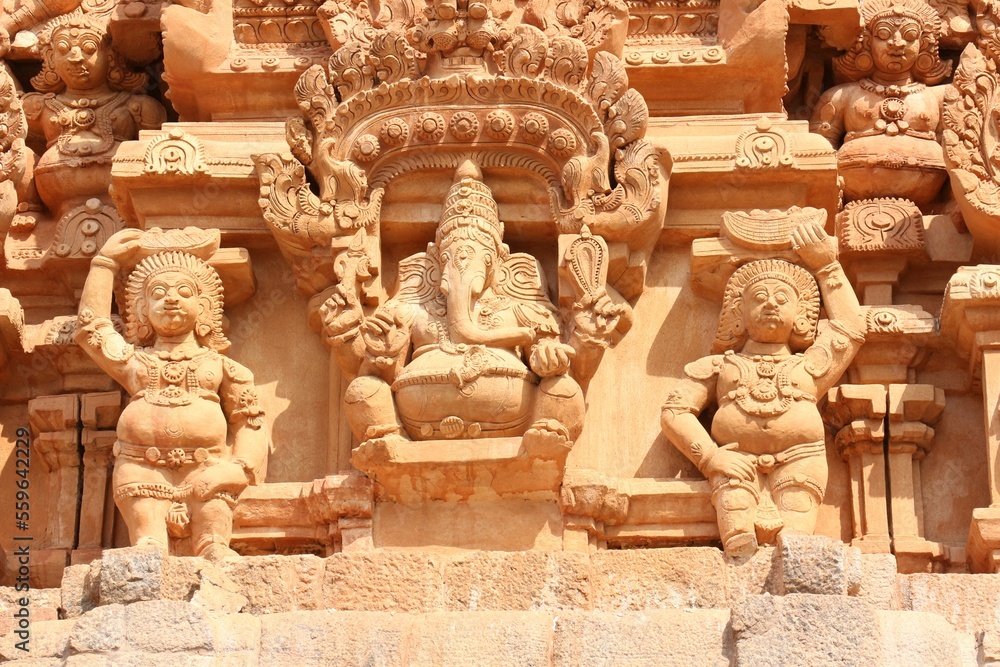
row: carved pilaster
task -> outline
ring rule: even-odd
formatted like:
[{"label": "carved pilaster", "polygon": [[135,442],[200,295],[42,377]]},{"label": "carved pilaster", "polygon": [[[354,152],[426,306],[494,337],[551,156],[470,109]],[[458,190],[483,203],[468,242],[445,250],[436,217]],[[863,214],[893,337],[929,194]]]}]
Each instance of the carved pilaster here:
[{"label": "carved pilaster", "polygon": [[885,436],[886,392],[881,385],[848,385],[832,388],[828,395],[827,422],[840,429],[835,439],[849,467],[851,480],[852,512],[854,535],[852,544],[867,553],[888,553],[890,549],[890,530],[887,509],[887,487],[884,444]]},{"label": "carved pilaster", "polygon": [[890,477],[893,547],[900,572],[930,571],[933,561],[947,557],[947,547],[924,539],[924,513],[921,478],[921,461],[931,449],[935,430],[930,426],[940,420],[945,404],[944,391],[931,385],[907,385],[895,384],[888,387],[889,410],[888,425],[888,468]]},{"label": "carved pilaster", "polygon": [[50,548],[70,550],[74,547],[79,499],[79,470],[81,463],[78,426],[79,418],[79,397],[74,394],[44,396],[28,401],[28,409],[34,452],[48,470],[51,487],[50,504],[50,514],[46,529],[45,544]]},{"label": "carved pilaster", "polygon": [[[99,550],[103,546],[111,546],[114,506],[108,492],[108,487],[112,462],[112,447],[117,437],[115,429],[121,410],[122,395],[117,391],[81,394],[81,419],[83,426],[80,439],[83,450],[83,486],[79,533],[78,550]],[[83,560],[74,557],[74,561],[79,562]]]}]

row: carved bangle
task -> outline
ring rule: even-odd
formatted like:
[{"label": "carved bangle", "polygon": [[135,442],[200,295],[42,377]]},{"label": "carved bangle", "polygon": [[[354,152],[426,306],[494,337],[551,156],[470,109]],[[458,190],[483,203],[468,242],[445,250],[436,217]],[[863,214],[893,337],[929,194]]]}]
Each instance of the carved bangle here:
[{"label": "carved bangle", "polygon": [[[696,464],[699,470],[703,474],[705,474],[705,469],[709,463],[720,450],[720,447],[716,446],[707,456],[703,455],[700,461]],[[703,446],[698,443],[691,443],[691,448],[692,452],[699,452],[703,451]]]},{"label": "carved bangle", "polygon": [[96,255],[91,261],[91,267],[100,267],[110,269],[113,273],[118,273],[120,269],[120,265],[114,260],[102,255]]},{"label": "carved bangle", "polygon": [[824,277],[829,275],[842,267],[839,261],[835,259],[835,260],[814,271],[815,275]]}]

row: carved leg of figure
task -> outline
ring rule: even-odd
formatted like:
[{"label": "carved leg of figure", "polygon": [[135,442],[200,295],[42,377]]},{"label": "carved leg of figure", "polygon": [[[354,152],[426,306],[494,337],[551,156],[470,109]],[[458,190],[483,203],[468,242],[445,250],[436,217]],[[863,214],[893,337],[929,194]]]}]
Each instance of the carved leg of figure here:
[{"label": "carved leg of figure", "polygon": [[167,517],[171,504],[171,496],[174,488],[171,479],[165,470],[126,459],[119,458],[116,462],[113,477],[116,504],[129,530],[130,542],[133,546],[154,546],[164,551],[168,551]]},{"label": "carved leg of figure", "polygon": [[345,394],[345,404],[348,420],[355,437],[361,442],[381,437],[394,436],[405,439],[401,422],[396,410],[390,385],[380,378],[369,376],[359,376],[350,383]]},{"label": "carved leg of figure", "polygon": [[753,485],[721,476],[715,476],[710,480],[713,489],[712,503],[716,510],[719,530],[724,550],[727,555],[734,558],[748,557],[754,554],[758,547],[754,522],[759,498],[759,493]]},{"label": "carved leg of figure", "polygon": [[209,560],[218,561],[228,557],[239,556],[229,546],[232,534],[233,509],[228,502],[220,498],[214,498],[204,502],[189,501],[189,510],[191,517],[191,523],[194,555],[203,557]]},{"label": "carved leg of figure", "polygon": [[776,469],[771,479],[772,493],[779,512],[785,525],[781,532],[797,532],[807,534],[814,534],[819,508],[824,495],[828,476],[828,468],[825,456],[811,456],[790,462]]},{"label": "carved leg of figure", "polygon": [[569,441],[575,441],[582,431],[584,416],[586,408],[583,393],[578,383],[568,375],[543,378],[540,383],[537,397],[535,401],[532,421],[538,423],[547,420],[557,420],[568,432]]}]

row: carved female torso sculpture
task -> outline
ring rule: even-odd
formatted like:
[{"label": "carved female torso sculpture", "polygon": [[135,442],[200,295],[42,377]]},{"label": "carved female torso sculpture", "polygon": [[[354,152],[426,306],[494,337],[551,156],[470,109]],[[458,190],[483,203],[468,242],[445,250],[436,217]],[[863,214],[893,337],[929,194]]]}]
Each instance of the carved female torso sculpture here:
[{"label": "carved female torso sculpture", "polygon": [[853,80],[825,92],[817,104],[810,127],[836,145],[842,141],[838,154],[839,173],[843,176],[845,197],[851,200],[884,196],[906,198],[921,206],[933,200],[947,176],[939,139],[944,86],[929,85],[941,82],[950,71],[950,64],[940,61],[937,47],[939,19],[931,7],[917,0],[894,2],[887,0],[869,0],[861,4],[865,27],[858,41],[848,53],[834,60],[834,68],[840,78]]},{"label": "carved female torso sculpture", "polygon": [[[818,274],[831,320],[817,335],[820,300],[816,281],[802,268],[781,260],[759,260],[742,266],[728,281],[715,349],[724,352],[700,359],[685,367],[685,376],[671,392],[663,409],[661,424],[665,434],[710,479],[724,550],[733,557],[753,554],[759,542],[770,542],[781,529],[812,533],[827,481],[824,426],[816,402],[837,380],[850,363],[864,338],[861,310],[822,228],[812,223],[793,232],[793,244],[805,263]],[[709,434],[695,416],[714,400],[718,407]]]},{"label": "carved female torso sculpture", "polygon": [[103,28],[85,17],[77,16],[57,20],[44,37],[42,71],[31,81],[38,92],[25,94],[23,103],[31,134],[44,136],[46,149],[34,170],[36,187],[41,198],[57,216],[91,197],[107,198],[112,158],[121,141],[136,139],[140,129],[158,129],[166,119],[165,109],[156,100],[138,92],[146,86],[147,75],[128,71],[120,55],[112,49],[110,40]]},{"label": "carved female torso sculpture", "polygon": [[[233,507],[242,488],[263,478],[268,442],[250,371],[219,353],[229,345],[222,331],[222,282],[205,260],[218,249],[219,235],[193,229],[178,232],[143,232],[127,229],[113,236],[93,261],[80,306],[78,344],[133,397],[119,418],[115,451],[114,498],[129,528],[132,544],[167,548],[167,537],[193,537],[193,553],[215,559],[229,554]],[[115,274],[137,261],[126,284],[125,337],[116,331],[109,320],[111,290]]]}]

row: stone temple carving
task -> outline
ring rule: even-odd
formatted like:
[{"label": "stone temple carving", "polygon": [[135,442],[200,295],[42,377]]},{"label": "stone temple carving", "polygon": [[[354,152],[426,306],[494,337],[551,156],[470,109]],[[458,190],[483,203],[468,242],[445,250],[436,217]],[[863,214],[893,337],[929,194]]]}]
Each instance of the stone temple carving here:
[{"label": "stone temple carving", "polygon": [[[365,444],[376,438],[398,438],[419,440],[517,436],[554,439],[566,445],[580,434],[584,409],[581,388],[568,374],[575,350],[561,340],[557,311],[546,295],[545,282],[536,259],[524,253],[511,253],[503,240],[503,227],[490,191],[473,162],[461,164],[447,198],[434,241],[426,251],[401,261],[399,287],[394,297],[365,318],[358,295],[337,293],[324,304],[325,333],[338,345],[349,347],[344,371],[358,376],[347,389],[348,416],[357,439]],[[345,276],[347,284],[358,284],[357,279]]]},{"label": "stone temple carving", "polygon": [[838,166],[847,200],[881,197],[896,197],[908,199],[921,206],[933,200],[947,177],[939,137],[944,86],[937,86],[951,71],[950,62],[942,61],[938,53],[939,17],[930,6],[920,1],[867,0],[860,5],[864,27],[855,44],[848,52],[834,60],[834,69],[840,79],[848,81],[825,92],[817,103],[810,127],[840,147],[838,151]]},{"label": "stone temple carving", "polygon": [[[816,402],[837,382],[864,340],[864,325],[860,307],[822,227],[814,223],[801,226],[792,233],[792,246],[805,264],[819,276],[819,284],[802,268],[782,260],[758,260],[744,265],[733,274],[727,285],[712,355],[685,366],[685,376],[669,394],[660,421],[665,434],[709,479],[725,553],[738,557],[753,554],[760,543],[771,543],[781,532],[812,533],[828,479],[824,425]],[[696,417],[712,401],[718,405],[709,433]],[[831,319],[819,330],[820,291]]]},{"label": "stone temple carving", "polygon": [[[124,230],[111,237],[93,261],[81,301],[77,342],[95,361],[133,396],[118,420],[113,486],[115,501],[128,527],[132,545],[168,548],[168,538],[190,538],[190,552],[213,560],[234,554],[229,548],[235,500],[247,485],[263,482],[269,441],[250,371],[221,354],[230,346],[223,331],[223,290],[219,276],[206,262],[219,248],[219,234],[194,229],[168,232]],[[113,281],[119,273],[126,281],[124,300],[125,335],[118,334],[110,319]]]}]

